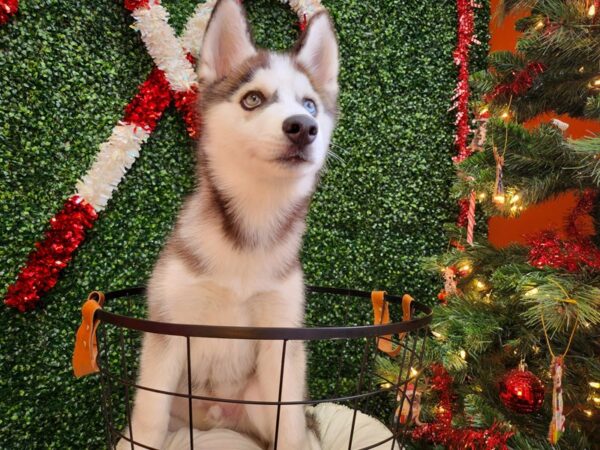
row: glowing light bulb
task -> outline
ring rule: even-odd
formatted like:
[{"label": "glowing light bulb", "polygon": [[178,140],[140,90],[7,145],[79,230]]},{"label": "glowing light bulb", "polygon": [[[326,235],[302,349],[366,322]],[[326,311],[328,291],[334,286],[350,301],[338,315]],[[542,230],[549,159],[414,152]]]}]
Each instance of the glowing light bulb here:
[{"label": "glowing light bulb", "polygon": [[410,372],[410,376],[414,378],[415,377],[418,375],[418,371],[413,367],[411,367]]},{"label": "glowing light bulb", "polygon": [[478,195],[479,200],[482,201],[486,199],[487,195],[485,192],[483,192]]},{"label": "glowing light bulb", "polygon": [[510,198],[510,203],[513,204],[517,202],[521,200],[520,194],[516,194]]},{"label": "glowing light bulb", "polygon": [[500,116],[501,118],[506,120],[507,119],[511,116],[510,115],[509,111],[504,111]]},{"label": "glowing light bulb", "polygon": [[531,296],[536,295],[539,291],[537,287],[530,290],[525,293],[526,296]]},{"label": "glowing light bulb", "polygon": [[519,398],[520,397],[523,395],[523,391],[521,389],[517,389],[516,394]]},{"label": "glowing light bulb", "polygon": [[591,80],[588,85],[589,88],[594,90],[595,91],[599,89],[600,89],[600,76],[597,76]]},{"label": "glowing light bulb", "polygon": [[583,412],[587,417],[591,417],[593,414],[592,410],[588,409],[584,409],[586,410],[583,410]]},{"label": "glowing light bulb", "polygon": [[496,194],[493,199],[496,204],[498,204],[503,205],[505,202],[505,196],[502,194]]},{"label": "glowing light bulb", "polygon": [[464,263],[464,264],[458,267],[460,275],[465,275],[471,273],[472,269],[472,266],[468,263]]},{"label": "glowing light bulb", "polygon": [[594,403],[599,404],[600,404],[600,397],[593,397],[592,399]]},{"label": "glowing light bulb", "polygon": [[595,389],[600,389],[600,382],[589,382],[589,386]]},{"label": "glowing light bulb", "polygon": [[482,290],[486,289],[487,287],[487,285],[483,282],[480,280],[476,280],[475,285],[477,289]]},{"label": "glowing light bulb", "polygon": [[467,355],[465,350],[463,349],[461,349],[459,353],[460,356],[463,360],[467,358],[466,357]]},{"label": "glowing light bulb", "polygon": [[435,331],[431,331],[432,335],[437,339],[442,339],[445,337],[442,334]]},{"label": "glowing light bulb", "polygon": [[535,25],[534,28],[535,30],[539,30],[543,28],[544,28],[545,24],[543,20],[540,19]]},{"label": "glowing light bulb", "polygon": [[388,389],[392,387],[393,386],[392,383],[387,382],[382,384],[381,383],[381,388],[386,389]]},{"label": "glowing light bulb", "polygon": [[595,16],[596,12],[595,4],[593,3],[592,3],[588,10],[588,14],[587,12],[588,17],[593,18]]}]

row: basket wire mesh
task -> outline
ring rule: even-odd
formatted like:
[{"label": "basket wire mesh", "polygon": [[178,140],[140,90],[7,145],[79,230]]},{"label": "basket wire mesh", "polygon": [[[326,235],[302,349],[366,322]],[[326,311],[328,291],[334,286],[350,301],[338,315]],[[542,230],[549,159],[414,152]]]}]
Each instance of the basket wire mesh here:
[{"label": "basket wire mesh", "polygon": [[[134,318],[144,316],[144,302],[133,300],[143,296],[144,288],[132,288],[106,293],[106,301],[110,300],[111,313],[106,309],[96,310],[95,319],[99,321],[97,362],[100,372],[102,399],[101,408],[105,424],[107,447],[113,449],[119,440],[126,440],[139,448],[154,449],[144,444],[143,437],[136,436],[131,421],[134,391],[141,389],[187,401],[189,448],[194,450],[194,401],[203,401],[223,404],[272,406],[277,408],[273,449],[278,449],[281,410],[289,405],[315,405],[327,402],[347,405],[352,411],[347,447],[326,450],[402,449],[409,434],[415,397],[422,370],[423,356],[431,319],[431,309],[416,302],[412,303],[411,321],[396,321],[393,313],[391,323],[379,325],[319,326],[308,328],[265,328],[212,326],[163,323]],[[194,339],[239,339],[281,341],[281,359],[277,401],[258,401],[200,395],[194,392],[192,366],[192,344]],[[170,392],[138,384],[136,380],[142,335],[149,332],[174,336],[186,343],[186,392]],[[282,395],[287,347],[289,341],[304,341],[308,355],[308,386],[311,399],[282,402]],[[392,431],[389,437],[358,448],[353,446],[358,411],[380,419]],[[376,370],[376,358],[382,354],[378,349],[379,340],[389,340],[388,335],[395,336],[391,339],[399,351],[395,358],[398,369],[395,379],[389,379]],[[307,286],[308,293],[337,297],[370,298],[371,292]],[[386,295],[384,300],[390,304],[400,304],[401,297]],[[371,312],[370,303],[362,301],[365,321]],[[322,364],[322,358],[328,358],[330,365]],[[338,355],[334,364],[331,359],[331,354]]]}]

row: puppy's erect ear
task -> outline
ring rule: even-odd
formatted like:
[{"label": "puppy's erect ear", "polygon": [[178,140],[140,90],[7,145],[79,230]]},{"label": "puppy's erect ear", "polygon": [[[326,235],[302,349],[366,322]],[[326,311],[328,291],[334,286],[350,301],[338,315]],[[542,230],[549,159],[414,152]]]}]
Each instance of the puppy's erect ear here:
[{"label": "puppy's erect ear", "polygon": [[332,20],[327,12],[323,11],[313,16],[310,20],[306,30],[300,38],[297,44],[296,51],[296,58],[309,72],[314,81],[324,89],[330,93],[337,94],[337,78],[339,66],[338,46]]},{"label": "puppy's erect ear", "polygon": [[247,20],[242,6],[235,0],[220,0],[216,5],[206,31],[204,38],[200,57],[199,76],[203,83],[209,84],[226,76],[229,72],[248,58],[256,54],[256,50],[251,39]]}]

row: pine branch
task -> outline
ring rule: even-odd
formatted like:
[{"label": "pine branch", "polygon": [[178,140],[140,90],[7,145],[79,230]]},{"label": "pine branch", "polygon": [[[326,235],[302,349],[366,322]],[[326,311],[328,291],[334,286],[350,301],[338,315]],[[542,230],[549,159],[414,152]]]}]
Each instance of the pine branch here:
[{"label": "pine branch", "polygon": [[584,117],[592,119],[600,119],[600,94],[593,95],[595,96],[588,97],[584,110]]},{"label": "pine branch", "polygon": [[582,139],[568,141],[567,146],[573,153],[580,162],[577,167],[579,178],[583,181],[581,182],[588,181],[585,184],[598,188],[600,187],[600,136],[596,136]]},{"label": "pine branch", "polygon": [[538,203],[570,189],[596,188],[600,187],[600,165],[597,156],[600,152],[600,137],[574,141],[567,141],[559,129],[549,124],[544,124],[532,130],[527,130],[521,125],[511,122],[506,124],[498,120],[490,120],[488,127],[488,136],[484,150],[465,160],[459,167],[464,176],[459,178],[452,189],[453,196],[457,198],[467,197],[472,190],[487,196],[487,200],[480,204],[488,215],[504,214],[513,216],[519,212],[509,200],[501,208],[492,202],[496,174],[493,147],[498,148],[499,153],[504,154],[503,181],[506,191],[511,194],[519,194],[518,206],[524,207]]},{"label": "pine branch", "polygon": [[575,276],[564,274],[552,274],[547,276],[542,280],[536,279],[532,276],[524,276],[520,291],[522,300],[529,307],[522,315],[528,326],[537,327],[543,326],[542,319],[549,333],[570,333],[574,326],[588,327],[600,325],[600,288],[579,282]]}]

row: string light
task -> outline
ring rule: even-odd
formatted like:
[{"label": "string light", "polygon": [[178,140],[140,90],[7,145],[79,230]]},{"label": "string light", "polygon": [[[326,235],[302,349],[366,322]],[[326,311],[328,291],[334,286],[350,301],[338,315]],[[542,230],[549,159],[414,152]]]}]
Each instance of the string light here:
[{"label": "string light", "polygon": [[470,263],[465,263],[458,267],[458,268],[460,276],[465,276],[471,273],[473,268],[472,267]]},{"label": "string light", "polygon": [[482,201],[486,199],[487,195],[485,192],[482,192],[478,194],[478,197],[480,201]]},{"label": "string light", "polygon": [[488,287],[486,283],[479,279],[478,279],[474,281],[475,288],[480,291],[488,290],[487,289]]},{"label": "string light", "polygon": [[432,335],[437,339],[441,339],[440,340],[444,339],[444,336],[442,334],[435,331],[431,331]]},{"label": "string light", "polygon": [[543,20],[541,19],[535,24],[534,29],[538,31],[544,28],[545,24]]},{"label": "string light", "polygon": [[600,76],[596,76],[596,77],[592,79],[588,85],[589,88],[596,90],[600,90]]},{"label": "string light", "polygon": [[592,3],[588,10],[588,12],[587,14],[589,18],[593,18],[595,16],[596,12],[595,4],[593,3]]},{"label": "string light", "polygon": [[588,409],[584,409],[586,410],[583,410],[583,412],[587,417],[591,417],[593,414],[592,410]]},{"label": "string light", "polygon": [[502,205],[505,203],[505,196],[502,194],[496,194],[493,199],[495,204]]},{"label": "string light", "polygon": [[540,349],[540,347],[536,345],[534,345],[533,344],[532,349],[535,354],[539,353]]},{"label": "string light", "polygon": [[382,384],[379,386],[383,389],[389,389],[394,385],[391,383],[387,382]]},{"label": "string light", "polygon": [[539,290],[536,286],[535,288],[534,288],[530,290],[525,293],[526,296],[532,296],[538,294]]},{"label": "string light", "polygon": [[411,378],[415,378],[418,374],[418,371],[413,367],[411,367],[410,370],[410,374]]},{"label": "string light", "polygon": [[500,116],[503,120],[507,120],[510,116],[510,112],[507,110],[505,110]]},{"label": "string light", "polygon": [[593,382],[589,382],[589,386],[595,389],[600,389],[600,382],[595,382],[595,381]]},{"label": "string light", "polygon": [[579,73],[583,73],[585,71],[585,67],[583,66],[581,66],[578,70]]},{"label": "string light", "polygon": [[600,397],[593,397],[592,400],[594,403],[599,404],[600,404]]},{"label": "string light", "polygon": [[465,360],[467,355],[465,350],[463,349],[462,348],[459,352],[459,356],[464,360]]},{"label": "string light", "polygon": [[521,198],[520,195],[521,194],[516,194],[511,197],[510,202],[512,204],[519,202]]}]

